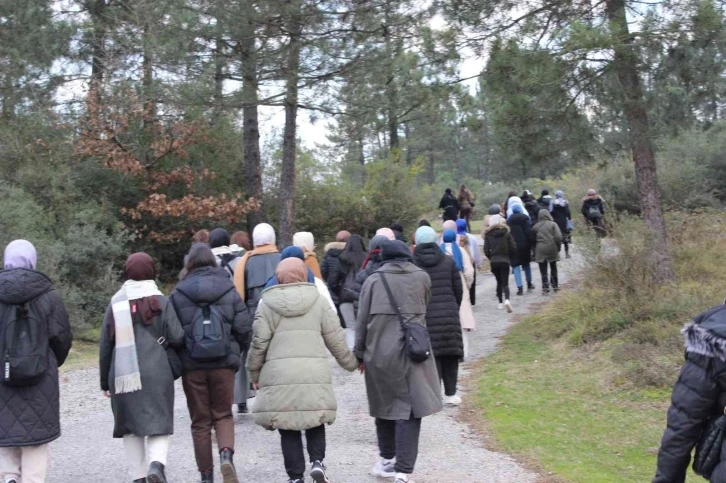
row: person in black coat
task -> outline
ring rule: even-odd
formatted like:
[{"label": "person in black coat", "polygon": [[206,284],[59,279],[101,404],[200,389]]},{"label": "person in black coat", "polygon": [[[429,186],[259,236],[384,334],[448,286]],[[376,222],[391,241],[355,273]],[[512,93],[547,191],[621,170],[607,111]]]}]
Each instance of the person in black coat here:
[{"label": "person in black coat", "polygon": [[443,379],[445,394],[444,403],[451,405],[461,404],[461,399],[457,394],[458,366],[464,355],[464,349],[459,310],[463,296],[462,278],[452,257],[445,255],[437,243],[438,236],[431,227],[421,227],[416,232],[416,246],[414,252],[414,263],[427,272],[431,280],[431,298],[427,306],[426,323],[430,334],[433,353],[435,357],[440,379]]},{"label": "person in black coat", "polygon": [[349,289],[349,295],[354,301],[355,308],[357,313],[358,303],[363,285],[370,275],[371,275],[382,266],[381,247],[382,243],[388,240],[387,236],[377,235],[370,240],[370,249],[368,255],[356,277],[354,288]]},{"label": "person in black coat", "polygon": [[[685,362],[673,390],[671,405],[667,414],[667,427],[663,435],[657,461],[657,471],[652,483],[684,483],[693,450],[699,441],[703,430],[712,419],[724,414],[726,403],[726,305],[721,305],[696,316],[693,321],[683,329],[686,340]],[[726,483],[726,461],[723,457],[726,446],[721,449],[722,460],[716,467],[710,479],[710,483]]]},{"label": "person in black coat", "polygon": [[324,249],[325,253],[324,257],[321,263],[321,273],[327,285],[332,298],[336,306],[340,305],[339,294],[341,285],[344,280],[340,280],[340,256],[345,248],[347,242],[351,235],[348,231],[340,231],[336,236],[336,241],[327,244]]},{"label": "person in black coat", "polygon": [[569,203],[564,197],[563,191],[559,190],[555,192],[555,198],[552,202],[549,209],[555,222],[558,226],[562,234],[562,238],[565,249],[566,258],[571,258],[569,251],[569,246],[571,242],[570,236],[571,230],[570,226],[571,220],[571,213]]},{"label": "person in black coat", "polygon": [[524,295],[523,282],[521,272],[524,271],[527,283],[528,291],[533,291],[535,287],[532,281],[532,273],[530,265],[532,256],[532,250],[536,241],[536,237],[533,231],[530,218],[522,211],[520,207],[514,206],[512,216],[506,221],[509,226],[517,247],[515,255],[510,262],[513,268],[514,277],[518,290],[517,295]]},{"label": "person in black coat", "polygon": [[[36,270],[37,254],[32,244],[25,240],[15,240],[6,247],[4,258],[4,270],[0,272],[0,326],[3,334],[14,320],[45,325],[39,329],[47,334],[47,352],[42,355],[47,363],[45,374],[37,382],[26,385],[13,385],[0,382],[0,460],[4,462],[1,470],[6,481],[44,481],[47,467],[47,453],[48,443],[60,437],[59,392],[58,369],[65,361],[72,344],[72,336],[67,313],[61,298],[48,277]],[[17,308],[27,308],[27,318],[17,318]],[[6,354],[5,341],[3,337],[0,341],[0,353]],[[3,372],[3,380],[8,376]]]},{"label": "person in black coat", "polygon": [[459,203],[457,199],[453,194],[451,188],[446,189],[445,193],[442,197],[439,204],[439,209],[443,210],[443,221],[447,221],[449,220],[456,221],[458,218],[460,207]]},{"label": "person in black coat", "polygon": [[605,232],[603,220],[605,213],[603,200],[594,189],[590,189],[583,201],[581,212],[585,219],[587,224],[594,229],[599,236],[604,236]]},{"label": "person in black coat", "polygon": [[[213,464],[211,432],[214,427],[220,453],[221,472],[227,475],[236,475],[232,458],[234,451],[234,423],[231,409],[234,395],[235,373],[240,366],[240,352],[248,348],[251,338],[252,320],[245,305],[228,276],[217,265],[216,259],[208,245],[194,245],[189,254],[186,278],[177,285],[170,299],[188,339],[194,321],[198,319],[198,312],[206,306],[214,306],[223,319],[223,330],[229,344],[226,356],[212,360],[193,359],[187,345],[179,352],[184,368],[182,381],[192,422],[192,433],[197,465],[202,477],[202,482],[211,482],[213,477]],[[225,481],[238,481],[235,477],[226,477]]]}]

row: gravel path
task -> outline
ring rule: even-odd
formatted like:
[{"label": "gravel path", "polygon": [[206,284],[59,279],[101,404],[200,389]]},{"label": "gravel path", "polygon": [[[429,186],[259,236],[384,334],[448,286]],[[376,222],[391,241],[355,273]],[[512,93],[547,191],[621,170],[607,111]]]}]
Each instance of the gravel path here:
[{"label": "gravel path", "polygon": [[[112,439],[112,416],[109,403],[99,390],[97,369],[87,369],[62,374],[61,399],[63,436],[51,445],[48,483],[65,483],[75,481],[92,481],[98,483],[115,483],[128,482],[121,439]],[[446,408],[443,412],[424,420],[415,479],[417,483],[460,483],[477,481],[518,483],[535,482],[536,475],[518,464],[512,457],[484,449],[470,428],[456,420],[458,408]],[[367,474],[377,458],[376,439],[373,421],[368,415],[363,377],[356,373],[350,374],[335,366],[333,372],[335,391],[339,406],[337,423],[327,428],[327,463],[331,480],[336,483],[371,483],[379,480]],[[254,424],[250,416],[236,416],[236,464],[243,483],[265,483],[286,481],[278,434],[266,431]],[[512,323],[512,317],[496,308],[494,278],[488,274],[478,274],[476,315],[478,323],[478,331],[470,335],[470,362],[495,352],[497,343]],[[199,481],[194,459],[189,426],[190,422],[181,385],[177,383],[175,405],[176,431],[171,443],[167,475],[171,483],[190,483]],[[533,271],[538,291],[523,297],[513,296],[514,316],[528,313],[531,307],[543,300],[539,288],[539,274],[533,263]],[[575,259],[561,262],[560,283],[565,282],[581,263],[576,254]]]}]

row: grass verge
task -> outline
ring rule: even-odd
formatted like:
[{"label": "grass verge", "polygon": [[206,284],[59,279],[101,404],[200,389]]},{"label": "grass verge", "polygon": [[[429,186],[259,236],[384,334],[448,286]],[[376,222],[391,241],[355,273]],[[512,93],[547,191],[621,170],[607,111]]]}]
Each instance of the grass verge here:
[{"label": "grass verge", "polygon": [[74,340],[73,345],[64,365],[61,368],[61,372],[66,372],[80,369],[84,369],[97,366],[98,362],[98,343],[90,342],[82,340]]}]

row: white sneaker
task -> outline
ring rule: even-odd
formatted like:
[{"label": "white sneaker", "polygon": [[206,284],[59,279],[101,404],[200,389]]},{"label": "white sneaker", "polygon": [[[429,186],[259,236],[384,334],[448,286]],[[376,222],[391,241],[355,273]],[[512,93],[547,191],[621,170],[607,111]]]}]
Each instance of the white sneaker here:
[{"label": "white sneaker", "polygon": [[510,313],[514,312],[510,301],[509,300],[505,300],[504,304],[507,312]]},{"label": "white sneaker", "polygon": [[398,473],[395,475],[396,479],[394,483],[416,483],[411,479],[409,474]]},{"label": "white sneaker", "polygon": [[381,478],[396,478],[395,465],[395,458],[388,460],[381,458],[376,463],[376,464],[371,472],[371,475]]},{"label": "white sneaker", "polygon": [[461,405],[462,401],[461,397],[457,394],[456,394],[452,396],[445,396],[444,399],[444,404],[452,406],[456,406]]},{"label": "white sneaker", "polygon": [[503,303],[499,303],[498,306],[498,310],[502,310],[504,309],[504,305]]}]

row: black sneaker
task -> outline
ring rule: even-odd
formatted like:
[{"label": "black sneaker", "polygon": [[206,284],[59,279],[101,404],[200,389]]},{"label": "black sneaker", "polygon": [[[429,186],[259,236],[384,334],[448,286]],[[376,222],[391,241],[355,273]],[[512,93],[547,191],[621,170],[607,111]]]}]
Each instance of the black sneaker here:
[{"label": "black sneaker", "polygon": [[213,470],[208,470],[210,471],[206,471],[200,472],[201,478],[201,483],[214,483]]},{"label": "black sneaker", "polygon": [[528,282],[528,288],[527,286],[528,292],[529,292],[533,291],[536,288],[534,284],[530,282]]},{"label": "black sneaker", "polygon": [[228,448],[223,448],[220,452],[220,461],[221,471],[223,478],[223,483],[239,483],[233,461],[233,457],[234,451]]},{"label": "black sneaker", "polygon": [[146,479],[146,483],[167,483],[167,479],[165,477],[165,469],[164,465],[159,462],[155,461],[150,464],[148,474]]},{"label": "black sneaker", "polygon": [[313,461],[312,468],[310,474],[311,478],[317,483],[330,483],[330,480],[328,479],[325,471],[326,469],[322,462],[318,461]]},{"label": "black sneaker", "polygon": [[523,287],[519,287],[517,292],[516,295],[518,296],[522,296],[524,295],[524,291]]},{"label": "black sneaker", "polygon": [[238,404],[237,409],[238,414],[247,414],[249,411],[246,403],[241,403],[243,404]]}]

